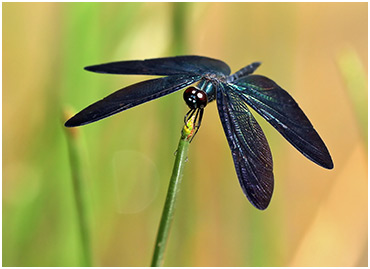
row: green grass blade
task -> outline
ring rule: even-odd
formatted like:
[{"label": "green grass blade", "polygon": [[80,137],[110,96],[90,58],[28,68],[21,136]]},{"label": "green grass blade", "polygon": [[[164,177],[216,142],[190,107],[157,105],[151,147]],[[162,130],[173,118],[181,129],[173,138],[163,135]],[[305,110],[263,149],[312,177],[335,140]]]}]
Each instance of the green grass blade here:
[{"label": "green grass blade", "polygon": [[81,266],[88,267],[92,266],[91,243],[91,237],[90,239],[91,229],[90,225],[91,221],[89,211],[89,204],[87,192],[87,187],[83,173],[81,165],[81,151],[79,147],[78,130],[74,128],[65,128],[68,146],[72,176],[73,185],[76,209],[78,217],[78,223],[81,240],[82,251],[81,256]]},{"label": "green grass blade", "polygon": [[172,50],[175,56],[176,55],[181,55],[186,53],[187,49],[186,26],[186,17],[188,14],[188,7],[189,3],[184,3],[179,2],[175,3],[172,3]]},{"label": "green grass blade", "polygon": [[340,71],[346,85],[347,91],[351,101],[353,105],[352,105],[363,139],[367,143],[368,122],[367,103],[368,98],[367,93],[367,87],[366,74],[363,67],[359,55],[353,49],[344,50],[338,55],[337,62]]},{"label": "green grass blade", "polygon": [[190,141],[194,131],[193,127],[193,123],[194,117],[188,121],[189,128],[186,126],[184,126],[180,140],[178,146],[176,153],[176,157],[174,165],[172,174],[169,185],[166,199],[157,235],[156,243],[154,248],[154,252],[151,266],[154,267],[161,266],[170,228],[174,214],[176,198],[180,188],[181,180],[183,175],[183,171],[187,158],[187,154]]}]

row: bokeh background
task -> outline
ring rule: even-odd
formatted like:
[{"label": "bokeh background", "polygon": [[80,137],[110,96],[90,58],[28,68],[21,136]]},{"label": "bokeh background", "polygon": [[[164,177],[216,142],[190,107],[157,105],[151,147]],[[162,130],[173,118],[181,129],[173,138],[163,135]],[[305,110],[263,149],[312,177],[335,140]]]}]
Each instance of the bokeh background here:
[{"label": "bokeh background", "polygon": [[202,55],[224,60],[234,72],[253,61],[264,62],[256,73],[268,76],[294,96],[329,148],[335,165],[334,170],[325,170],[306,159],[261,118],[257,117],[268,138],[273,156],[276,185],[271,204],[266,211],[258,211],[244,197],[236,177],[230,152],[214,102],[207,107],[202,127],[191,145],[164,262],[165,266],[368,266],[367,104],[368,14],[367,3],[3,3],[3,137],[2,231],[3,233],[3,266],[76,266],[87,265],[83,253],[71,171],[77,167],[77,173],[83,178],[88,224],[83,232],[90,234],[93,266],[149,266],[184,114],[188,112],[181,91],[134,108],[102,121],[67,132],[63,126],[64,118],[118,89],[149,77],[104,75],[85,72],[83,66],[112,61],[151,58],[187,54]]}]

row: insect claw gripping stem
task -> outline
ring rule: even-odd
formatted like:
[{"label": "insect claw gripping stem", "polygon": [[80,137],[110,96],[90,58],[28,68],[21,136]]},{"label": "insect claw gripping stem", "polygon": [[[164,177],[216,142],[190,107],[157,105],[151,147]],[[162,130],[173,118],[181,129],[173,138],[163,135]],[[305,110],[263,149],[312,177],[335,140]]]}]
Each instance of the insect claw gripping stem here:
[{"label": "insect claw gripping stem", "polygon": [[[190,109],[186,114],[184,118],[185,125],[188,129],[189,128],[188,124],[191,119],[192,121],[192,116],[193,118],[193,129],[194,129],[190,135],[188,136],[191,136],[190,143],[191,143],[198,131],[200,127],[203,116],[204,110],[203,108],[198,108],[194,109]],[[195,112],[195,116],[194,114]]]},{"label": "insect claw gripping stem", "polygon": [[184,118],[184,123],[187,128],[189,128],[188,123],[189,119],[191,118],[194,113],[194,109],[189,110],[185,115]]}]

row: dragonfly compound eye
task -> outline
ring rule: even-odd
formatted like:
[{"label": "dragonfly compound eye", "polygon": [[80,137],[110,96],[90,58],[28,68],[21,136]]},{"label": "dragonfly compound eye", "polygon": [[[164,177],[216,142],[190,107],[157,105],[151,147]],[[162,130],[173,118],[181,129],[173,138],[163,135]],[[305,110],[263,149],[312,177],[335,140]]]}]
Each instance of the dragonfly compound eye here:
[{"label": "dragonfly compound eye", "polygon": [[188,87],[184,92],[183,97],[186,103],[190,109],[203,108],[207,105],[208,101],[208,100],[207,96],[205,92],[195,87]]}]

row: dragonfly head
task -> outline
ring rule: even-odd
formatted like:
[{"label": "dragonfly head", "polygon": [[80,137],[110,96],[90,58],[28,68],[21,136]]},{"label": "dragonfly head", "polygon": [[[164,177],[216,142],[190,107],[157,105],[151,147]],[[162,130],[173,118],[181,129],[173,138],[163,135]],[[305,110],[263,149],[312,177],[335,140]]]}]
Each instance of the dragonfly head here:
[{"label": "dragonfly head", "polygon": [[188,87],[184,92],[183,97],[186,103],[190,109],[203,109],[207,104],[208,102],[207,93],[195,87],[191,86],[192,87]]}]

